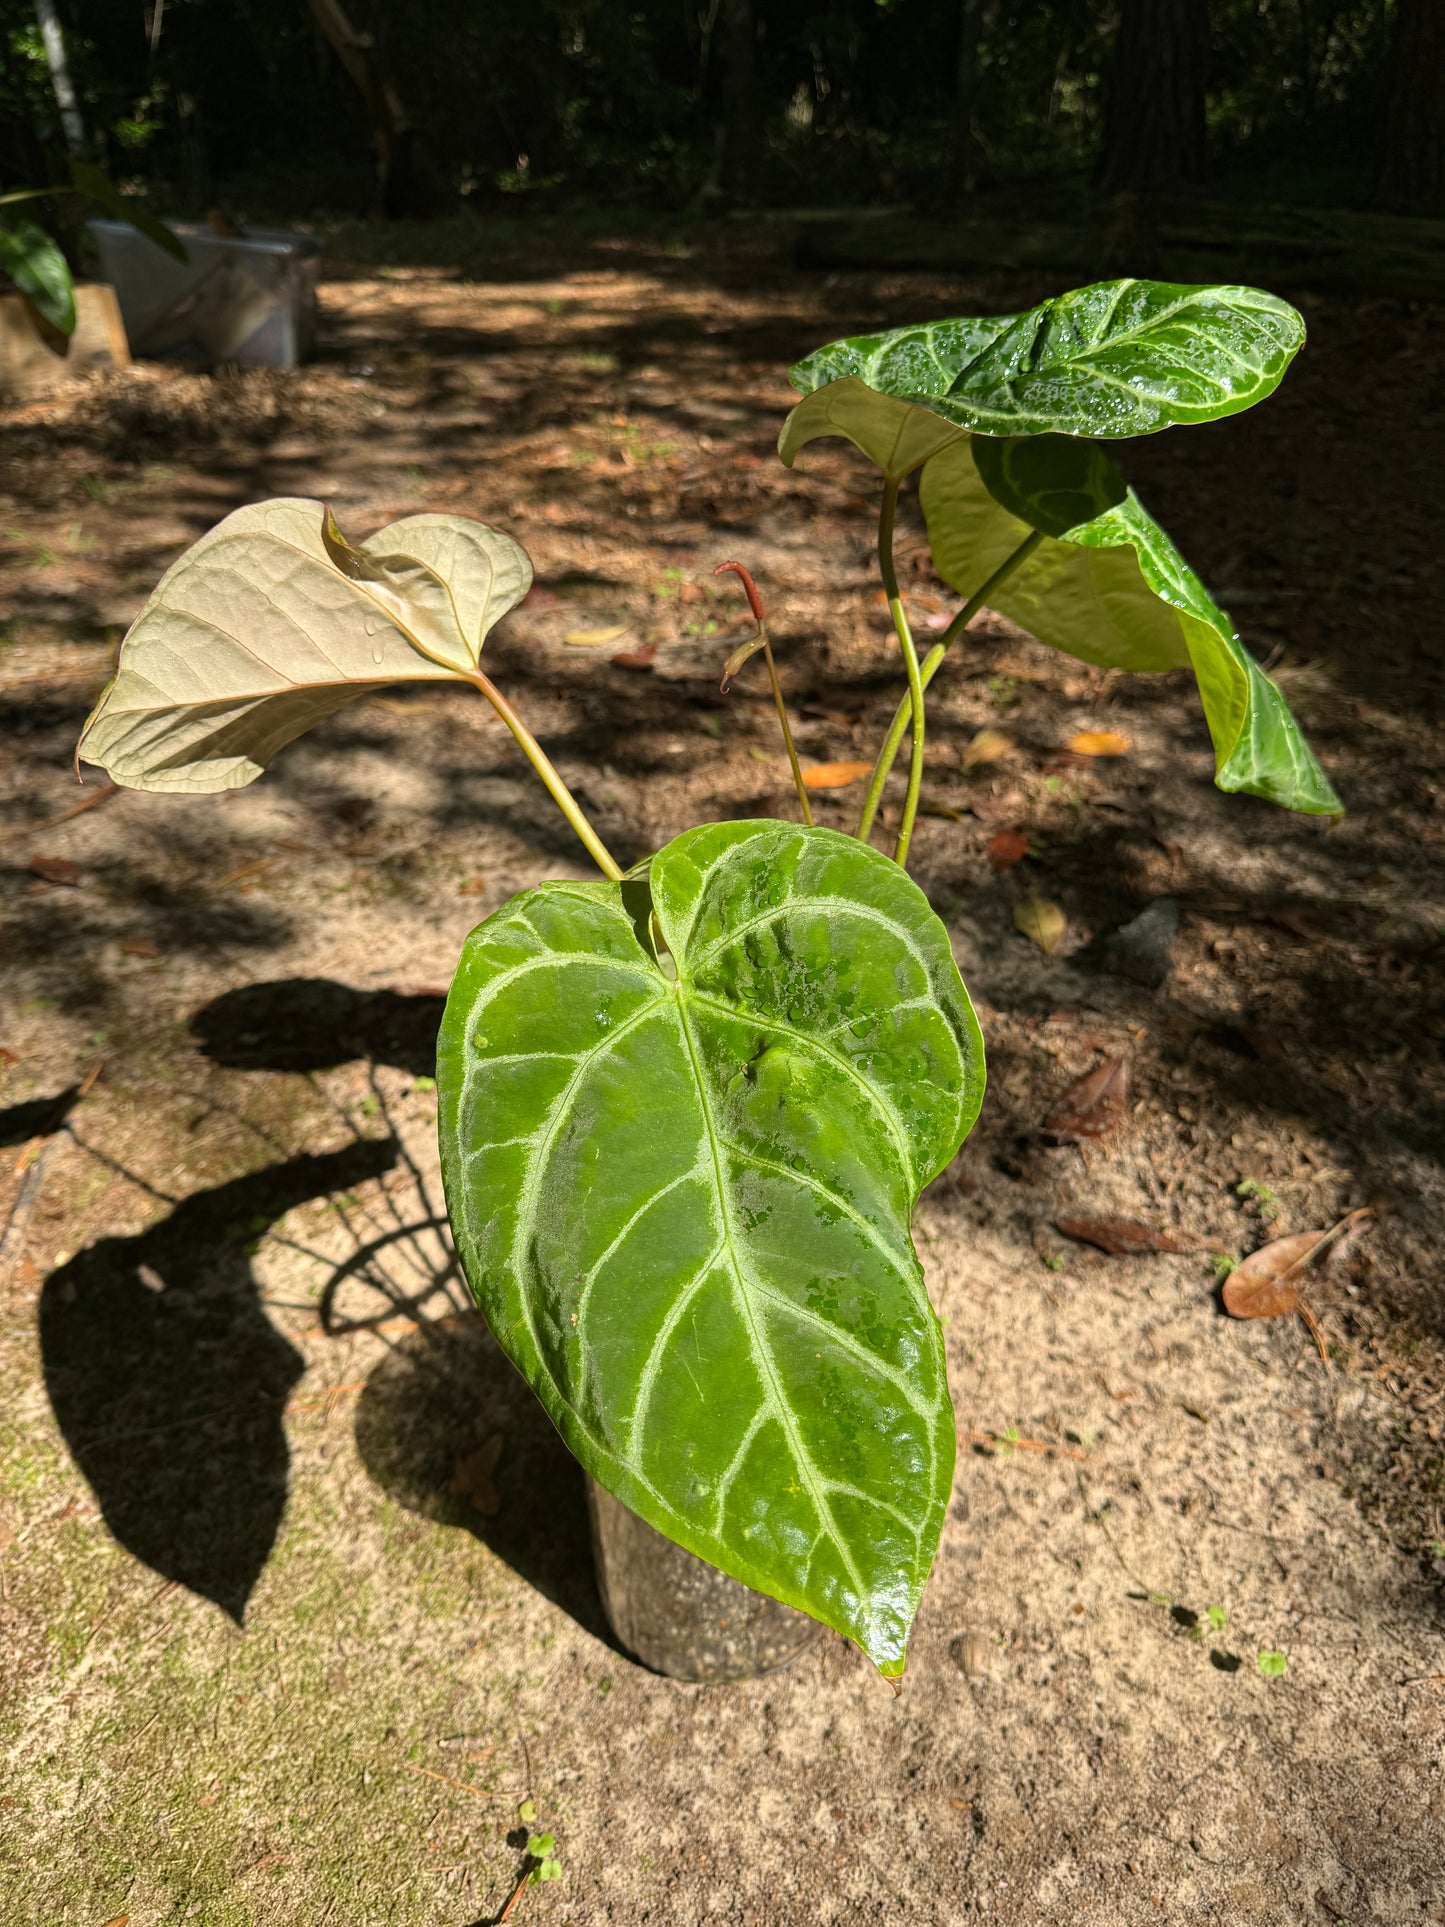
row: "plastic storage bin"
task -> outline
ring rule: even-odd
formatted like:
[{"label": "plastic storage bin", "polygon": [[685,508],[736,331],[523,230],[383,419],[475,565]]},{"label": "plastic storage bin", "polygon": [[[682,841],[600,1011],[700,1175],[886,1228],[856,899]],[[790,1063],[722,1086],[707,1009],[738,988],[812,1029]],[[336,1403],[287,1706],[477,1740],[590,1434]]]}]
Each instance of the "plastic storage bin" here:
[{"label": "plastic storage bin", "polygon": [[87,224],[100,252],[101,278],[115,287],[132,354],[155,358],[291,368],[310,355],[315,335],[316,287],[322,243],[313,237],[280,230],[255,229],[240,238],[224,238],[204,224],[171,223],[189,253],[183,264],[126,224],[98,219]]}]

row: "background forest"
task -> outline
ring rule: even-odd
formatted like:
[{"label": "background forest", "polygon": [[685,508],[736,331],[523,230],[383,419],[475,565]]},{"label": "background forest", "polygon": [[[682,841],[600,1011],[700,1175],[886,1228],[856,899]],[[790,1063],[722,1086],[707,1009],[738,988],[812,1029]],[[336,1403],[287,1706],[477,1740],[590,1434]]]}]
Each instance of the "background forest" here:
[{"label": "background forest", "polygon": [[[231,202],[242,212],[426,215],[512,204],[520,197],[662,206],[906,204],[934,214],[957,208],[961,197],[1016,187],[1173,193],[1199,187],[1241,198],[1436,213],[1445,208],[1445,10],[1432,0],[872,0],[543,0],[521,7],[468,0],[206,0],[45,0],[63,27],[87,138],[100,162],[177,213]],[[66,146],[32,0],[0,0],[0,180],[43,180]]]}]

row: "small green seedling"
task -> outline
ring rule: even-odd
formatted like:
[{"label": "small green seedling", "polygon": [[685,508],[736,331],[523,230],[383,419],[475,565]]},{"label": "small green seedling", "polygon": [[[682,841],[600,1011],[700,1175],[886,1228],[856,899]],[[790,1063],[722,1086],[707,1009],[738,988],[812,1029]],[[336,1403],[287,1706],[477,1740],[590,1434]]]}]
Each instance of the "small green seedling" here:
[{"label": "small green seedling", "polygon": [[1216,1605],[1211,1605],[1206,1608],[1206,1620],[1211,1631],[1216,1634],[1220,1634],[1226,1629],[1228,1622],[1228,1613],[1223,1607]]},{"label": "small green seedling", "polygon": [[1211,1254],[1211,1262],[1216,1282],[1221,1284],[1225,1282],[1237,1268],[1240,1261],[1237,1254],[1224,1251],[1218,1251]]},{"label": "small green seedling", "polygon": [[[726,663],[729,675],[763,652],[802,819],[705,823],[623,869],[480,658],[486,635],[531,587],[531,561],[506,533],[460,516],[418,513],[352,545],[321,502],[284,499],[238,509],[171,566],[123,642],[117,674],[84,728],[79,753],[128,787],[195,794],[247,785],[286,744],[357,697],[406,680],[475,688],[507,726],[602,875],[544,883],[497,909],[466,940],[438,1038],[438,1127],[448,1208],[461,1265],[490,1326],[588,1473],[645,1521],[716,1567],[854,1639],[886,1676],[897,1676],[950,1498],[957,1440],[941,1337],[910,1231],[916,1201],[972,1129],[983,1095],[983,1040],[943,924],[905,870],[921,802],[928,683],[984,602],[1066,655],[1129,673],[1193,668],[1215,749],[1216,784],[1326,817],[1341,806],[1277,690],[1102,445],[1237,413],[1270,395],[1305,338],[1299,314],[1260,290],[1116,280],[1064,294],[1022,314],[962,319],[830,343],[791,370],[801,398],[783,425],[778,452],[789,466],[815,437],[841,434],[882,470],[877,556],[906,686],[875,761],[853,835],[814,824],[756,589],[736,563],[758,630]],[[893,556],[900,489],[914,476],[936,567],[961,606],[920,661]],[[907,737],[907,778],[890,856],[871,845],[885,786]]]},{"label": "small green seedling", "polygon": [[529,1873],[530,1884],[541,1884],[562,1879],[562,1869],[555,1848],[555,1836],[550,1832],[529,1834],[526,1847],[527,1856],[535,1863]]},{"label": "small green seedling", "polygon": [[1279,1215],[1277,1195],[1270,1187],[1255,1179],[1246,1177],[1236,1187],[1236,1195],[1245,1201],[1254,1203],[1261,1221],[1266,1224],[1273,1222]]},{"label": "small green seedling", "polygon": [[1266,1679],[1275,1679],[1285,1676],[1288,1664],[1288,1657],[1281,1649],[1261,1649],[1257,1657],[1257,1665],[1260,1672]]}]

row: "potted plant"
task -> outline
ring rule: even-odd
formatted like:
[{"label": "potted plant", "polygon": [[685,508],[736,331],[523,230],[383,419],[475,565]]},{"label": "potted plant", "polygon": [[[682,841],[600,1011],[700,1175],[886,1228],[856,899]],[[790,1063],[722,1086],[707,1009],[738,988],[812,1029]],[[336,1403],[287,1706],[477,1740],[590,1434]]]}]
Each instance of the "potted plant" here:
[{"label": "potted plant", "polygon": [[126,366],[129,356],[126,333],[114,288],[104,282],[76,285],[65,254],[52,232],[31,217],[7,211],[38,200],[80,198],[184,263],[186,248],[171,231],[124,195],[100,168],[82,158],[71,158],[69,184],[19,188],[0,193],[0,272],[15,292],[0,295],[0,389],[21,397],[45,391],[66,375],[101,366]]},{"label": "potted plant", "polygon": [[[490,1325],[595,1483],[602,1588],[622,1640],[685,1677],[725,1677],[786,1658],[800,1636],[771,1600],[853,1638],[884,1675],[897,1677],[950,1496],[956,1446],[941,1334],[909,1232],[919,1192],[956,1154],[984,1098],[983,1042],[943,926],[905,869],[924,767],[927,683],[984,598],[1074,656],[1135,671],[1193,666],[1215,746],[1218,784],[1326,816],[1341,807],[1278,692],[1099,443],[1235,413],[1270,394],[1305,337],[1295,310],[1258,290],[1120,281],[1073,291],[1020,315],[952,320],[829,345],[792,371],[803,397],[782,427],[785,462],[818,434],[845,434],[883,471],[878,557],[907,682],[853,836],[814,826],[800,780],[801,820],[701,824],[624,873],[521,718],[480,666],[484,637],[530,585],[528,558],[505,533],[456,516],[414,515],[352,546],[320,502],[268,501],[233,513],[169,569],[123,643],[117,675],[86,725],[79,752],[131,787],[208,793],[248,783],[286,742],[361,693],[407,678],[471,682],[501,716],[602,873],[524,891],[480,924],[464,945],[438,1041],[439,1141],[451,1223],[467,1278]],[[965,600],[936,646],[919,660],[892,558],[901,483],[915,472],[937,567]],[[908,782],[891,855],[869,843],[887,770],[908,737]],[[727,1582],[683,1583],[686,1552]],[[659,1559],[655,1534],[682,1551]]]}]

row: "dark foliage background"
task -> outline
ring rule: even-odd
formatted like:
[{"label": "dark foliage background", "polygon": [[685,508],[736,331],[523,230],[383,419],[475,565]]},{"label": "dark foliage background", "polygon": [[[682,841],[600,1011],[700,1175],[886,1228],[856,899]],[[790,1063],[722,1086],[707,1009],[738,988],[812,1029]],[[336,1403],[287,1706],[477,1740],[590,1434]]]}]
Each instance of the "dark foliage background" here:
[{"label": "dark foliage background", "polygon": [[[1439,212],[1440,168],[1390,155],[1391,125],[1417,149],[1443,138],[1428,90],[1445,82],[1435,0],[864,0],[451,0],[56,0],[96,158],[178,211],[199,212],[219,200],[280,213],[429,213],[538,193],[552,200],[671,206],[727,201],[775,205],[904,203],[939,213],[973,191],[1070,180],[1144,189],[1208,180],[1212,190],[1347,205],[1378,198],[1415,212]],[[0,181],[37,180],[64,150],[33,0],[0,0]],[[1202,128],[1203,158],[1176,168],[1160,156],[1192,143]],[[349,74],[335,40],[345,30],[358,48]],[[389,155],[378,168],[379,125],[390,120]],[[1180,103],[1158,109],[1161,71]]]}]

